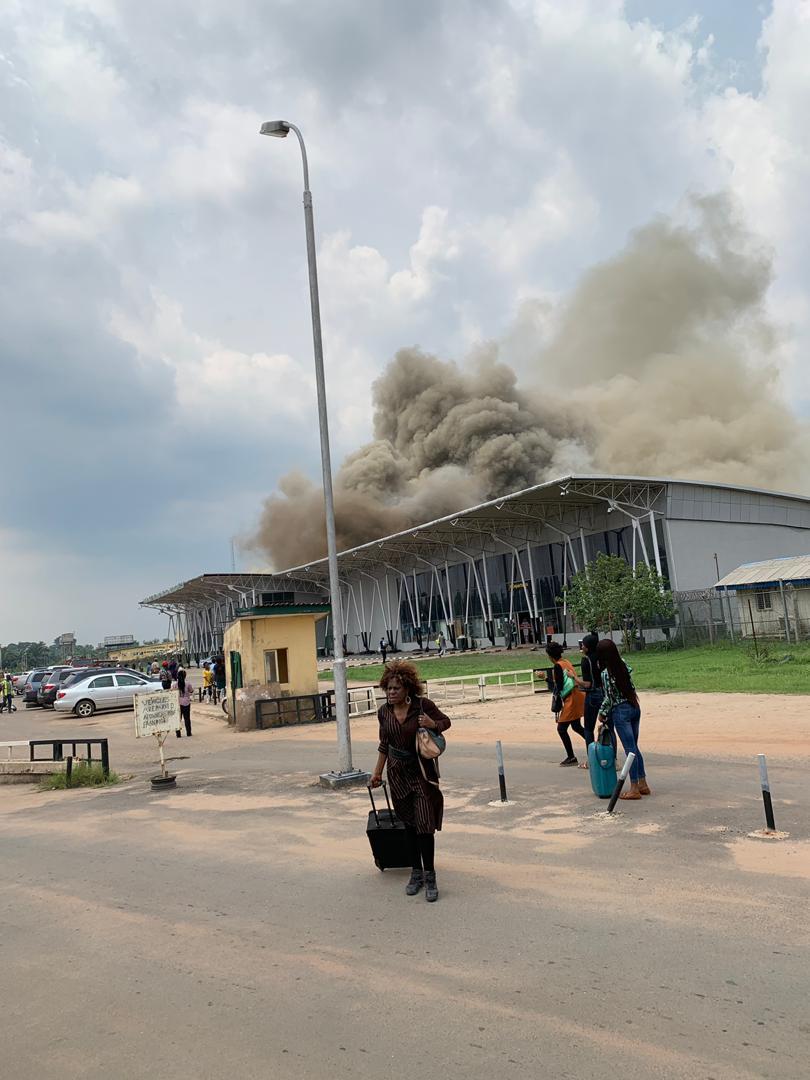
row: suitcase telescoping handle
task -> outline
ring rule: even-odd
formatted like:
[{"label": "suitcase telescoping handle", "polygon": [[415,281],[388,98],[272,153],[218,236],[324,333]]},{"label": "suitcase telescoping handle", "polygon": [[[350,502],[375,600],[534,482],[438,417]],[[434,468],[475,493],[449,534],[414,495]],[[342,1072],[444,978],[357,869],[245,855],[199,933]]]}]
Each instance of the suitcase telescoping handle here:
[{"label": "suitcase telescoping handle", "polygon": [[[380,828],[380,821],[373,794],[371,785],[369,783],[368,788],[367,787],[375,818],[376,825]],[[382,781],[381,784],[389,813],[390,820],[393,820],[393,813],[387,790],[387,785],[385,781]]]}]

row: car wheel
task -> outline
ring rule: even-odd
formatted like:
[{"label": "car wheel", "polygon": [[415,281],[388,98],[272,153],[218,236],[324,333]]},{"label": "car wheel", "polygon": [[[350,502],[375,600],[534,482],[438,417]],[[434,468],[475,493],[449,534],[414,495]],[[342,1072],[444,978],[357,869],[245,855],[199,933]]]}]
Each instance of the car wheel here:
[{"label": "car wheel", "polygon": [[87,718],[92,717],[96,710],[95,704],[90,699],[83,699],[74,707],[74,711],[77,716],[81,718]]}]

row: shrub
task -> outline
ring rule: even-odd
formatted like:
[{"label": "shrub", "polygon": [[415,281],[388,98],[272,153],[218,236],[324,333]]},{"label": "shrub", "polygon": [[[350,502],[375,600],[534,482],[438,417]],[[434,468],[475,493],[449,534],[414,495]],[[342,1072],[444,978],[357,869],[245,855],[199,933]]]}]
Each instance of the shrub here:
[{"label": "shrub", "polygon": [[60,772],[45,778],[40,785],[40,790],[62,790],[68,788],[106,786],[120,783],[120,777],[115,773],[110,771],[109,775],[105,777],[101,764],[97,763],[92,764],[80,763],[73,767],[69,786],[66,772]]}]

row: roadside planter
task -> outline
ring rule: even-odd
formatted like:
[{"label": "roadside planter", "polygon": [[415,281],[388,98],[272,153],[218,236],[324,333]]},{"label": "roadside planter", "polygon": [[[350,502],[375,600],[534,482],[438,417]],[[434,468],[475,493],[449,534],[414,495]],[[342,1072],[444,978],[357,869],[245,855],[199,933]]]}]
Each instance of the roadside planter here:
[{"label": "roadside planter", "polygon": [[136,694],[134,700],[135,733],[137,737],[153,736],[157,739],[160,755],[161,773],[151,777],[152,788],[161,789],[175,786],[177,776],[167,772],[164,754],[164,742],[170,732],[180,728],[180,713],[179,698],[176,693],[160,690],[153,692]]}]

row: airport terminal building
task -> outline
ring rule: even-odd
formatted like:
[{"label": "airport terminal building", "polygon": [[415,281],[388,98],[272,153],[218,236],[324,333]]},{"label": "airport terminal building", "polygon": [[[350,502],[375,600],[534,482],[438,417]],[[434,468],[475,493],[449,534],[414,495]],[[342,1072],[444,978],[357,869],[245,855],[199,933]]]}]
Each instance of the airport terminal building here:
[{"label": "airport terminal building", "polygon": [[[654,566],[668,581],[677,601],[678,620],[705,618],[706,609],[718,623],[735,618],[736,605],[724,606],[712,589],[720,577],[744,563],[810,552],[810,499],[795,495],[720,484],[667,479],[571,475],[498,498],[341,553],[338,557],[347,651],[357,653],[376,651],[382,638],[394,649],[418,649],[440,634],[457,647],[538,642],[549,634],[560,638],[577,631],[560,598],[568,580],[601,552]],[[162,611],[169,617],[169,638],[178,638],[190,656],[207,656],[221,648],[225,629],[241,609],[278,604],[321,603],[329,597],[327,560],[267,573],[204,574],[144,599],[141,605]],[[323,625],[324,645],[330,645],[328,618]]]}]

